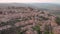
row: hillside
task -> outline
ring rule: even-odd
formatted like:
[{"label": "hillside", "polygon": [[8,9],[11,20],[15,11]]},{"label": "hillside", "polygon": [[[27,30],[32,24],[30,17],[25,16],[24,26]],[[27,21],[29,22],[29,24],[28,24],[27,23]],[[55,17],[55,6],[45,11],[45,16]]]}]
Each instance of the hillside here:
[{"label": "hillside", "polygon": [[[60,21],[57,21],[58,22],[55,21],[57,17],[57,16],[54,15],[49,13],[49,12],[46,11],[41,9],[40,10],[31,8],[29,7],[7,7],[5,8],[0,8],[0,34],[51,34],[49,33],[53,34],[52,33],[56,34],[60,33],[59,28],[60,30],[59,26],[60,28],[59,24],[60,25],[60,23],[59,23]],[[59,19],[60,20],[59,17],[57,20]],[[57,32],[56,33],[56,31],[57,31]]]},{"label": "hillside", "polygon": [[0,8],[4,8],[13,6],[18,7],[27,7],[36,8],[40,10],[41,8],[41,10],[45,10],[51,13],[51,14],[55,14],[55,15],[60,17],[60,4],[48,3],[0,3]]}]

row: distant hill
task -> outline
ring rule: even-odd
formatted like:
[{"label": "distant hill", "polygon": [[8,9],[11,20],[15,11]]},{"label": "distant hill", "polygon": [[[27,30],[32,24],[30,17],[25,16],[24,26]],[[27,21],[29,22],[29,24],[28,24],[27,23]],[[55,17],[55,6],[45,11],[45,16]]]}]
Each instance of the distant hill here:
[{"label": "distant hill", "polygon": [[60,9],[60,5],[58,4],[46,3],[0,3],[1,8],[3,6],[7,7],[5,6],[11,6],[22,7],[28,7],[37,8],[41,9],[39,8],[48,9],[52,9],[50,10],[55,9]]},{"label": "distant hill", "polygon": [[5,7],[11,6],[20,7],[27,7],[36,8],[42,10],[46,10],[54,14],[59,16],[60,14],[60,4],[48,3],[0,3],[0,7],[4,8]]},{"label": "distant hill", "polygon": [[53,9],[57,9],[55,8],[60,9],[60,5],[58,4],[46,3],[33,3],[28,5],[38,8],[50,9],[52,10]]}]

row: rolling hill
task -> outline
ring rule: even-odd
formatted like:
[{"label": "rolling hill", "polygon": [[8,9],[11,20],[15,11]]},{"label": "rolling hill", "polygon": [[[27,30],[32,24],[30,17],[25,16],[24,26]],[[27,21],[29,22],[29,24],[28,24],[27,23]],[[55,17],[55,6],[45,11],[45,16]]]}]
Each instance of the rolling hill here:
[{"label": "rolling hill", "polygon": [[56,15],[60,16],[60,4],[48,3],[0,3],[0,7],[3,8],[9,6],[22,7],[27,7],[36,8],[40,10],[46,10]]}]

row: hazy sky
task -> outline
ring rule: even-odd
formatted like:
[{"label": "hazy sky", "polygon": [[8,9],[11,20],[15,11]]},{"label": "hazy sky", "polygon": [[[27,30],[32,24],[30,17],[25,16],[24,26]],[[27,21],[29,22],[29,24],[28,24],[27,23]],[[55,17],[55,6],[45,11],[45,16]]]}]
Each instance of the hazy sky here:
[{"label": "hazy sky", "polygon": [[19,3],[37,3],[35,2],[40,3],[60,3],[60,0],[0,0],[0,3],[10,3],[14,2]]}]

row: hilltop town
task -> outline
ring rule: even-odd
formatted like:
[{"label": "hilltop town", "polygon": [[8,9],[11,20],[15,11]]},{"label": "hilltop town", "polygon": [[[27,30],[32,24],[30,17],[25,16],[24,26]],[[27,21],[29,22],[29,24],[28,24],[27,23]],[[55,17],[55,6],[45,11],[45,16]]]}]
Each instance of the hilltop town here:
[{"label": "hilltop town", "polygon": [[41,10],[35,9],[28,7],[9,7],[5,8],[0,8],[0,34],[50,34],[48,33],[55,34],[60,34],[60,27],[58,23],[56,21],[57,16],[56,16],[52,14],[51,14],[45,10]]}]

